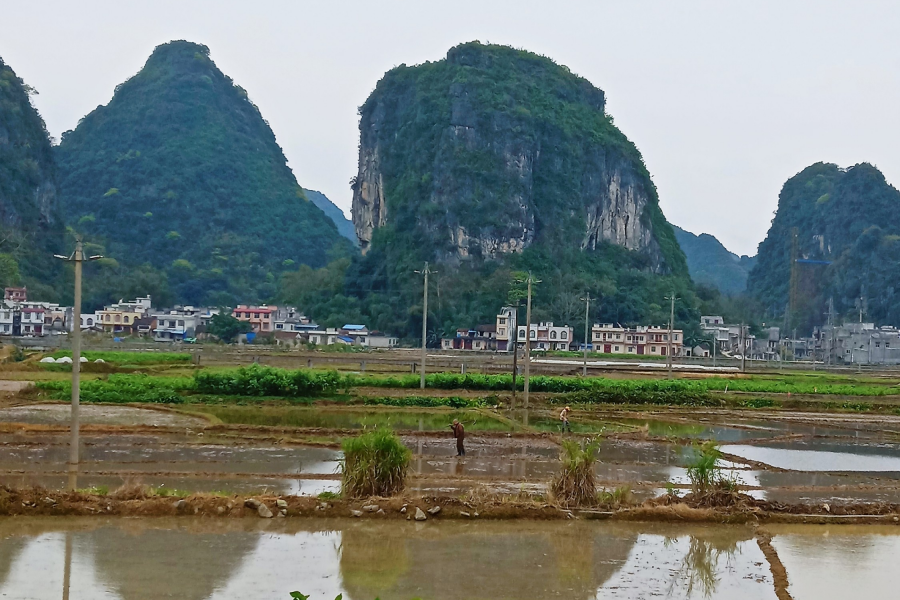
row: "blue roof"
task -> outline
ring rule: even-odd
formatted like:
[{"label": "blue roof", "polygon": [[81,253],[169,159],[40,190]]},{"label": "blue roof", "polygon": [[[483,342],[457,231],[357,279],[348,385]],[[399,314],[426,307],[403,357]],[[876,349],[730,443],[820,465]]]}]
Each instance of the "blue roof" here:
[{"label": "blue roof", "polygon": [[362,330],[366,329],[365,325],[351,324],[345,324],[342,329],[349,330]]},{"label": "blue roof", "polygon": [[353,338],[346,336],[338,336],[338,339],[345,342],[353,344],[352,343],[354,342]]}]

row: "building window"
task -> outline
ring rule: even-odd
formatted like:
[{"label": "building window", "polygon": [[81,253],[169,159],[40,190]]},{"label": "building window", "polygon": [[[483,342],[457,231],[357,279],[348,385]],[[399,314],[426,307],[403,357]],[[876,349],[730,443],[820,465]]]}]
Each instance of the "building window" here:
[{"label": "building window", "polygon": [[260,314],[258,313],[254,313],[253,316],[253,318],[258,319],[260,318]]},{"label": "building window", "polygon": [[621,351],[620,350],[620,345],[619,347],[618,345],[614,347],[614,351],[617,352]]},{"label": "building window", "polygon": [[520,338],[524,338],[525,336],[525,331],[523,330],[521,330],[517,333],[519,334],[518,337]]},{"label": "building window", "polygon": [[657,351],[656,346],[651,346],[651,352],[655,352]]},{"label": "building window", "polygon": [[178,326],[180,327],[184,327],[185,323],[185,321],[183,320],[178,320]]},{"label": "building window", "polygon": [[560,339],[566,340],[567,338],[567,333],[566,331],[562,331],[560,337],[562,338]]},{"label": "building window", "polygon": [[283,329],[283,324],[281,323],[276,323],[275,327],[280,330]]},{"label": "building window", "polygon": [[557,335],[555,331],[551,331],[550,334],[550,339],[554,339],[554,341],[557,337]]},{"label": "building window", "polygon": [[530,337],[531,339],[535,339],[536,337],[536,331],[534,330],[530,330]]},{"label": "building window", "polygon": [[124,323],[129,323],[129,318],[128,316],[124,316]]},{"label": "building window", "polygon": [[504,325],[506,324],[506,318],[501,317],[498,321],[499,324]]},{"label": "building window", "polygon": [[121,315],[117,315],[119,314],[115,315],[115,321],[116,323],[120,323],[121,321]]}]

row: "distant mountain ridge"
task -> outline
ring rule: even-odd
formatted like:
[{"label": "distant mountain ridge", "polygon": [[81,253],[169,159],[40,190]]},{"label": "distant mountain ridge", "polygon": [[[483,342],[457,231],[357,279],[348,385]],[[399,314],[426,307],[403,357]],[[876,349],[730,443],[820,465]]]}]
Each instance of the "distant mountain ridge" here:
[{"label": "distant mountain ridge", "polygon": [[358,239],[352,221],[349,220],[341,209],[334,204],[329,198],[322,193],[317,191],[303,188],[307,198],[327,215],[335,224],[340,234],[352,242],[355,246],[359,245]]},{"label": "distant mountain ridge", "polygon": [[745,291],[749,273],[756,262],[756,257],[740,256],[731,252],[714,236],[704,233],[697,235],[673,225],[676,238],[687,259],[688,269],[692,279],[697,283],[714,286],[722,292],[731,295],[739,294]]}]

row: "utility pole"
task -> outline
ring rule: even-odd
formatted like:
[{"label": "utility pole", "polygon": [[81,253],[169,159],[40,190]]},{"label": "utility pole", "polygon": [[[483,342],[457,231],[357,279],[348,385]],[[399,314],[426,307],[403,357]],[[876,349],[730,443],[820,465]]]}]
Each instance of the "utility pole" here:
[{"label": "utility pole", "polygon": [[671,380],[673,377],[672,365],[673,361],[672,352],[673,354],[673,346],[672,342],[673,334],[674,310],[674,303],[677,298],[673,289],[670,296],[665,299],[670,299],[670,316],[668,332],[667,365],[668,373],[667,378]]},{"label": "utility pole", "polygon": [[583,369],[583,377],[587,377],[588,344],[590,340],[589,334],[590,334],[589,324],[590,296],[589,291],[583,299],[586,303],[585,318],[584,350]]},{"label": "utility pole", "polygon": [[524,408],[528,410],[529,404],[530,363],[531,328],[531,315],[532,293],[532,287],[533,283],[539,283],[539,280],[535,280],[529,272],[527,283],[527,296],[526,319],[525,365],[524,380]]},{"label": "utility pole", "polygon": [[[81,346],[81,312],[82,290],[82,266],[85,259],[83,251],[82,239],[77,236],[75,250],[71,256],[53,255],[56,258],[74,263],[74,290],[72,340],[72,361],[70,446],[68,466],[69,478],[69,487],[74,490],[77,486],[77,474],[79,462],[79,431],[80,427],[79,418]],[[95,254],[86,260],[96,260],[103,257]]]},{"label": "utility pole", "polygon": [[745,372],[745,363],[746,351],[744,335],[744,323],[742,322],[740,326],[741,328],[740,333],[741,355],[741,372]]},{"label": "utility pole", "polygon": [[517,386],[516,385],[517,376],[518,342],[518,322],[517,317],[520,300],[517,298],[515,306],[512,313],[512,323],[510,323],[509,332],[509,337],[512,338],[513,350],[512,392],[512,396],[511,409],[515,409],[516,403]]},{"label": "utility pole", "polygon": [[422,335],[420,379],[420,388],[425,390],[425,370],[427,355],[426,343],[427,341],[427,327],[428,305],[428,282],[430,273],[436,273],[430,270],[428,262],[425,262],[423,270],[414,272],[424,275],[423,306],[422,329]]}]

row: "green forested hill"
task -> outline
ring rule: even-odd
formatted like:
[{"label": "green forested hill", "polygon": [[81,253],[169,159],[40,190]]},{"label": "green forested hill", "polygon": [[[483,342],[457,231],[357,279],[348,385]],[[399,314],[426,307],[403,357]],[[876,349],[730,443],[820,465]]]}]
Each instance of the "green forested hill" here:
[{"label": "green forested hill", "polygon": [[[786,182],[779,197],[778,210],[766,238],[759,246],[758,262],[748,277],[748,291],[762,302],[772,314],[782,314],[788,305],[791,273],[790,265],[792,232],[796,227],[799,264],[797,271],[798,292],[793,324],[801,331],[823,322],[827,300],[833,297],[837,314],[857,316],[861,298],[865,298],[869,319],[884,324],[900,325],[900,291],[896,283],[900,278],[900,191],[889,184],[878,169],[865,162],[844,170],[835,164],[818,163],[805,169]],[[809,261],[832,262],[827,265]]]},{"label": "green forested hill", "polygon": [[29,93],[37,93],[26,85],[0,57],[0,287],[25,284],[29,287],[32,297],[43,299],[54,299],[58,297],[53,287],[62,272],[61,265],[52,259],[52,255],[62,251],[64,229],[58,208],[55,175],[50,141],[43,120],[30,103]]},{"label": "green forested hill", "polygon": [[212,304],[267,299],[275,294],[280,274],[303,263],[317,267],[352,251],[351,245],[340,236],[333,222],[305,196],[264,118],[243,89],[222,73],[210,59],[208,47],[178,40],[157,47],[138,74],[117,87],[111,101],[88,114],[73,131],[65,132],[56,153],[59,168],[61,200],[69,223],[113,259],[95,274],[94,281],[137,276],[133,288],[147,287],[175,301]]},{"label": "green forested hill", "polygon": [[[301,303],[321,322],[340,314],[357,314],[375,327],[414,338],[420,328],[422,280],[415,272],[428,260],[435,271],[429,313],[434,339],[461,327],[493,322],[498,309],[507,302],[516,277],[529,270],[542,282],[535,286],[535,319],[575,324],[584,320],[583,296],[588,291],[597,299],[591,318],[622,322],[661,323],[668,319],[665,296],[674,288],[683,299],[677,309],[681,322],[696,322],[698,301],[689,279],[684,256],[658,204],[658,195],[638,150],[615,125],[605,110],[605,93],[551,60],[526,51],[474,42],[452,48],[444,60],[413,66],[401,65],[386,73],[361,108],[359,170],[354,180],[353,219],[364,255],[313,277],[309,271],[285,276],[283,298]],[[312,282],[319,281],[324,287],[320,292]]]},{"label": "green forested hill", "polygon": [[739,256],[727,250],[715,236],[707,234],[696,235],[673,225],[677,241],[685,254],[690,275],[694,282],[713,286],[724,293],[730,295],[740,294],[745,290],[748,273],[755,262],[755,257]]}]

